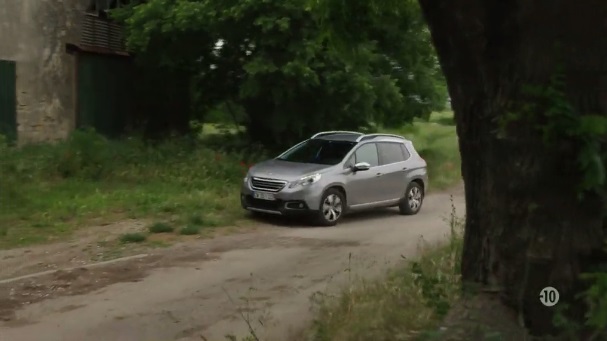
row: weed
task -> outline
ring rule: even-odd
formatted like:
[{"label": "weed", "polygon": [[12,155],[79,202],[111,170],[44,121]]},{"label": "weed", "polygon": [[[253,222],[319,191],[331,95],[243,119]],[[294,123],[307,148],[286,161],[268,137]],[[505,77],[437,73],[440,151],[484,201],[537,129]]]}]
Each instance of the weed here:
[{"label": "weed", "polygon": [[[230,341],[260,341],[261,339],[258,335],[256,323],[265,328],[265,323],[270,317],[268,311],[258,311],[260,310],[252,305],[252,296],[256,291],[254,287],[249,287],[246,296],[239,298],[243,302],[243,306],[239,306],[230,293],[222,286],[222,289],[231,303],[238,308],[239,318],[246,324],[247,328],[248,334],[242,338],[238,338],[232,334],[225,335],[225,338]],[[257,316],[253,316],[252,313],[257,313]],[[253,274],[251,273],[251,280],[253,280]]]},{"label": "weed", "polygon": [[448,222],[452,230],[448,243],[441,245],[433,245],[422,242],[419,247],[420,257],[413,262],[389,272],[386,277],[371,281],[363,280],[352,282],[336,296],[317,295],[314,301],[317,313],[311,332],[312,339],[316,341],[332,340],[404,340],[418,338],[424,330],[435,328],[452,304],[459,298],[461,286],[459,271],[461,251],[463,245],[461,232],[463,228],[462,220],[457,217],[454,208]]},{"label": "weed", "polygon": [[180,234],[183,235],[195,235],[200,233],[200,227],[195,225],[188,225],[182,228],[181,227]]},{"label": "weed", "polygon": [[[223,216],[215,214],[216,215],[209,215],[202,217],[201,217],[196,216],[192,217],[197,219],[191,219],[190,222],[191,224],[196,225],[202,227],[212,227],[225,226],[225,224],[223,220],[224,218]],[[217,212],[222,210],[220,208],[216,208]]]},{"label": "weed", "polygon": [[[124,219],[152,218],[161,221],[175,218],[175,224],[206,226],[232,225],[245,217],[237,195],[243,174],[253,163],[267,158],[267,152],[241,137],[237,132],[205,134],[198,140],[177,138],[150,145],[135,137],[118,140],[109,140],[92,131],[75,131],[67,140],[51,144],[38,144],[14,148],[0,137],[0,152],[2,159],[0,166],[0,218],[3,228],[0,232],[0,249],[39,243],[69,235],[79,226],[85,226],[93,219],[103,216],[108,223]],[[412,139],[428,164],[432,188],[445,188],[461,180],[456,134],[453,126],[437,124],[435,120],[446,120],[452,114],[440,113],[430,117],[429,121],[416,120],[415,124],[393,131]]]},{"label": "weed", "polygon": [[125,233],[127,234],[123,234],[120,238],[120,242],[123,243],[139,243],[144,242],[147,238],[146,234],[140,233]]},{"label": "weed", "polygon": [[161,220],[176,218],[176,223],[188,224],[191,216],[203,210],[214,219],[206,219],[203,225],[214,225],[218,222],[229,226],[244,217],[237,194],[242,177],[242,162],[250,163],[265,158],[262,151],[247,151],[219,152],[212,149],[203,141],[194,141],[183,139],[174,139],[161,142],[152,146],[137,138],[118,140],[108,140],[92,131],[75,131],[68,140],[52,144],[27,145],[18,149],[0,141],[0,153],[3,159],[0,165],[0,222],[9,229],[0,240],[0,249],[43,242],[72,233],[79,226],[86,226],[88,221],[104,215],[109,223],[123,219],[149,218]]},{"label": "weed", "polygon": [[190,217],[190,223],[197,226],[203,226],[205,223],[205,221],[203,217],[199,214],[195,214]]},{"label": "weed", "polygon": [[169,233],[174,231],[173,227],[166,223],[160,222],[158,222],[153,224],[148,227],[150,233]]}]

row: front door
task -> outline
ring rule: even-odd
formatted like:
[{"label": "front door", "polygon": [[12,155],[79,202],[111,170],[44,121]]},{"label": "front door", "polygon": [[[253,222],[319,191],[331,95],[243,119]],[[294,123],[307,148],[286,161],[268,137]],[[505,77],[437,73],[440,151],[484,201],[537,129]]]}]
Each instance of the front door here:
[{"label": "front door", "polygon": [[133,93],[131,60],[127,57],[106,55],[90,53],[80,53],[78,57],[78,68],[77,73],[78,77],[77,100],[78,105],[77,112],[77,128],[94,128],[96,132],[110,137],[119,136],[123,131],[131,111],[131,98]]},{"label": "front door", "polygon": [[357,148],[352,157],[349,163],[354,164],[362,162],[367,162],[372,166],[369,170],[353,172],[347,176],[346,187],[346,191],[348,194],[348,202],[349,206],[354,206],[368,204],[377,202],[381,200],[381,195],[378,190],[381,180],[381,176],[378,176],[377,171],[379,164],[379,156],[376,143],[367,143]]}]

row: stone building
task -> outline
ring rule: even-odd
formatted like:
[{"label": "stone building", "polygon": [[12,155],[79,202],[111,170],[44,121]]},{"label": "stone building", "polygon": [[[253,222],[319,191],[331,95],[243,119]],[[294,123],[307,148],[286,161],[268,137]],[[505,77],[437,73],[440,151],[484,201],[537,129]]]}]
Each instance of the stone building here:
[{"label": "stone building", "polygon": [[130,59],[125,51],[120,27],[105,18],[106,9],[121,5],[124,0],[4,0],[0,10],[0,134],[16,139],[19,144],[63,139],[77,126],[90,125],[102,131],[110,132],[120,128],[120,118],[129,107],[126,100],[129,84],[125,79],[128,74]]}]

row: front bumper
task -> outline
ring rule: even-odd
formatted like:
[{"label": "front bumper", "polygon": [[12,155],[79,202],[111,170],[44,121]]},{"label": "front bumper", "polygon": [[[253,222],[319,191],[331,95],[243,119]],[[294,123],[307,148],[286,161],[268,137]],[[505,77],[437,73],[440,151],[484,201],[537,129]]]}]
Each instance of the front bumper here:
[{"label": "front bumper", "polygon": [[254,192],[261,192],[251,188],[250,183],[243,183],[240,196],[241,206],[247,210],[278,215],[292,215],[311,214],[318,211],[322,194],[322,187],[315,184],[303,187],[299,187],[292,189],[287,186],[278,192],[266,192],[273,195],[276,200],[270,200],[258,199],[253,197]]}]

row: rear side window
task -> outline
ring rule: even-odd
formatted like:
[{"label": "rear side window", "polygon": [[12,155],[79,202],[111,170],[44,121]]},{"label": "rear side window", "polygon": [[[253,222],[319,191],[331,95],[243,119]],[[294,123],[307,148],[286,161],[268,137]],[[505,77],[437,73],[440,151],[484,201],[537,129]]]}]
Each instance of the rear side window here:
[{"label": "rear side window", "polygon": [[401,148],[401,144],[395,143],[378,143],[379,154],[380,156],[381,164],[384,165],[401,162],[405,161],[405,155]]},{"label": "rear side window", "polygon": [[404,144],[399,144],[403,152],[403,154],[405,158],[405,160],[409,159],[411,155],[410,154],[407,148]]},{"label": "rear side window", "polygon": [[377,147],[375,143],[369,143],[362,146],[356,150],[355,155],[355,163],[365,162],[369,163],[373,167],[379,165],[379,159]]}]

